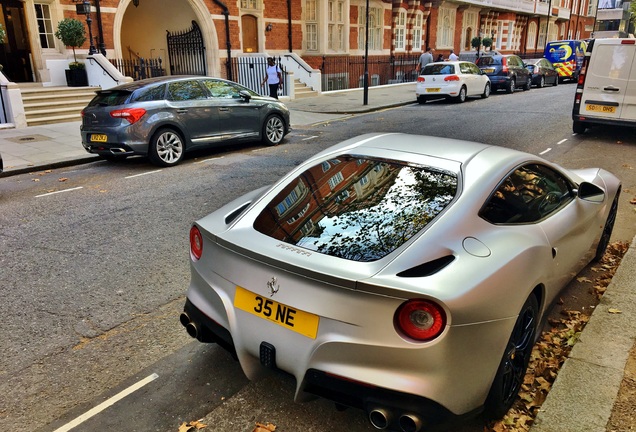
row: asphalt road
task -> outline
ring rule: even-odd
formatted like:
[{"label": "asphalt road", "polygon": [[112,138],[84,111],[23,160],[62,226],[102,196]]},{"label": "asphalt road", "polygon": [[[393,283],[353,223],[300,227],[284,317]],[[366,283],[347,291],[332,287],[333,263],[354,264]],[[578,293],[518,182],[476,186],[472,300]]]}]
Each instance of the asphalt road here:
[{"label": "asphalt road", "polygon": [[[574,89],[573,84],[509,94],[495,94],[485,100],[471,100],[464,104],[438,103],[418,104],[296,128],[281,147],[250,145],[197,153],[175,168],[157,169],[138,157],[116,164],[103,162],[0,179],[0,313],[2,317],[0,336],[0,430],[28,430],[56,431],[103,403],[122,398],[73,430],[177,431],[179,424],[205,417],[215,431],[251,431],[255,421],[276,423],[279,431],[372,431],[361,411],[338,412],[324,399],[300,405],[292,403],[294,382],[278,375],[252,384],[245,379],[237,363],[216,346],[194,343],[177,322],[188,284],[188,232],[192,222],[249,190],[271,183],[307,157],[339,141],[362,133],[392,131],[458,138],[501,145],[535,153],[570,168],[601,166],[623,178],[624,201],[634,197],[636,178],[630,162],[636,160],[636,138],[631,130],[599,128],[584,135],[572,135],[570,113]],[[631,240],[636,233],[636,216],[630,206],[621,204],[613,239]],[[460,430],[482,431],[480,422],[471,422]]]}]

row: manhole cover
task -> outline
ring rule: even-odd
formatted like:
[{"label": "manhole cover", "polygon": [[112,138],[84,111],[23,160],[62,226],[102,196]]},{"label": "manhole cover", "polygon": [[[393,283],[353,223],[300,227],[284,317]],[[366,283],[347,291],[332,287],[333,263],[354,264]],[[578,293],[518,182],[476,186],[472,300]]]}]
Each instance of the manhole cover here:
[{"label": "manhole cover", "polygon": [[21,136],[8,138],[4,138],[8,141],[20,144],[23,143],[39,142],[44,141],[49,141],[53,139],[50,137],[38,134],[32,134],[34,135],[25,136]]}]

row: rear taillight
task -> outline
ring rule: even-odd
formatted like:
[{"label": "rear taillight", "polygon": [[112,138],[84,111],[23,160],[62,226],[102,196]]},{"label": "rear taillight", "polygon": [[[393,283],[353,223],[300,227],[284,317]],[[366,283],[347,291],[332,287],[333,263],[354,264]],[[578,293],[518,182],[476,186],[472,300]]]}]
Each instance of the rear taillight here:
[{"label": "rear taillight", "polygon": [[444,81],[460,81],[460,78],[456,75],[447,75],[449,76],[445,76]]},{"label": "rear taillight", "polygon": [[446,315],[443,308],[436,303],[428,300],[420,299],[414,299],[403,303],[397,310],[395,314],[395,324],[398,331],[405,336],[416,341],[429,341],[439,336],[444,330],[446,323]]},{"label": "rear taillight", "polygon": [[194,261],[198,261],[202,255],[203,245],[203,241],[201,233],[197,226],[192,226],[190,233],[190,247],[191,257]]},{"label": "rear taillight", "polygon": [[111,117],[116,118],[122,118],[126,120],[131,124],[136,123],[139,119],[145,115],[146,110],[142,108],[128,108],[126,109],[115,110],[110,112]]},{"label": "rear taillight", "polygon": [[502,66],[502,71],[505,75],[506,74],[509,72],[509,69],[507,65],[503,65],[505,66]]},{"label": "rear taillight", "polygon": [[425,82],[425,78],[421,76],[418,76],[417,81],[418,82]]}]

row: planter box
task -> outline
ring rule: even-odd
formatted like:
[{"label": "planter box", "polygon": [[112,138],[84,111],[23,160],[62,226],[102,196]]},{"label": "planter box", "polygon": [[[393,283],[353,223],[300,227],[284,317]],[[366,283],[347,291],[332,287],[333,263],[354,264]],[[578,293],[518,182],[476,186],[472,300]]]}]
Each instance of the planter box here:
[{"label": "planter box", "polygon": [[88,86],[88,80],[87,71],[84,69],[73,69],[71,70],[65,70],[67,85],[70,87],[77,87]]}]

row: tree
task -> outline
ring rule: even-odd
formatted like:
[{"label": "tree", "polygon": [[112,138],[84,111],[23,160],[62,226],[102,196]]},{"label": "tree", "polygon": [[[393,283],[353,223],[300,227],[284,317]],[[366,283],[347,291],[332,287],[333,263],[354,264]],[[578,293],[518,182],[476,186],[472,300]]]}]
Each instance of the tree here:
[{"label": "tree", "polygon": [[490,48],[490,50],[492,50],[493,40],[490,38],[487,37],[482,39],[482,43],[485,48]]},{"label": "tree", "polygon": [[471,46],[474,48],[479,49],[480,46],[482,41],[480,37],[473,37],[471,40]]},{"label": "tree", "polygon": [[55,33],[55,37],[62,41],[65,46],[69,46],[73,49],[74,62],[77,66],[79,64],[76,59],[75,48],[83,45],[87,39],[84,25],[79,20],[71,18],[66,18],[59,22],[57,30]]}]

